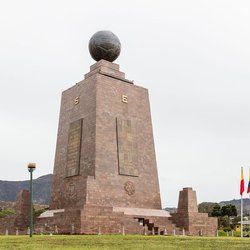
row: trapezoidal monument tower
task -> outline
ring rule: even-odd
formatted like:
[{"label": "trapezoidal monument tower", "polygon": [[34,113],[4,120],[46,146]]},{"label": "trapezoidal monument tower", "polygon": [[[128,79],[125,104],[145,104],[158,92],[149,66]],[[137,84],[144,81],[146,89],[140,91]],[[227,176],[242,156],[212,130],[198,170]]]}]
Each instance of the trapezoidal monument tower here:
[{"label": "trapezoidal monument tower", "polygon": [[[111,62],[119,56],[120,50],[120,40],[110,31],[101,31],[94,34],[89,43],[90,54],[97,62],[90,67],[90,72],[86,74],[83,80],[62,93],[60,114],[58,131],[50,208],[57,225],[66,233],[72,230],[71,225],[74,224],[74,230],[78,233],[96,233],[98,229],[105,233],[117,233],[123,228],[129,233],[140,233],[140,230],[145,229],[145,223],[137,222],[144,219],[154,218],[163,221],[168,219],[169,213],[163,210],[162,211],[156,162],[148,90],[135,84],[125,78],[125,74],[119,70],[119,65]],[[154,224],[151,223],[147,230],[153,230]]]}]

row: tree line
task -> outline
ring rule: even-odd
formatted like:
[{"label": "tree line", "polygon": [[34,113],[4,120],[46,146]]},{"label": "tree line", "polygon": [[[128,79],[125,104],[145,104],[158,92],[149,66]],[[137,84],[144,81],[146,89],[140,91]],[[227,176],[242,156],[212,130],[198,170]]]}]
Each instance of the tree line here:
[{"label": "tree line", "polygon": [[230,231],[231,229],[235,229],[236,226],[240,220],[240,216],[237,216],[237,210],[235,205],[229,204],[222,206],[221,206],[217,203],[204,203],[206,202],[199,204],[199,212],[208,213],[209,216],[218,218],[218,225],[219,229],[223,229],[226,231]]}]

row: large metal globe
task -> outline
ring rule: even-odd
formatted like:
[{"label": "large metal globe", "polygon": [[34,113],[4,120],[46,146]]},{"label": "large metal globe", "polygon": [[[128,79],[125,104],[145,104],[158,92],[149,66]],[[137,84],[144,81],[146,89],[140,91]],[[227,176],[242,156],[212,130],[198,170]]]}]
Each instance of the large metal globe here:
[{"label": "large metal globe", "polygon": [[110,31],[97,31],[91,38],[89,42],[89,51],[91,55],[94,60],[98,61],[102,59],[112,62],[117,59],[120,53],[121,49],[121,44],[117,36]]}]

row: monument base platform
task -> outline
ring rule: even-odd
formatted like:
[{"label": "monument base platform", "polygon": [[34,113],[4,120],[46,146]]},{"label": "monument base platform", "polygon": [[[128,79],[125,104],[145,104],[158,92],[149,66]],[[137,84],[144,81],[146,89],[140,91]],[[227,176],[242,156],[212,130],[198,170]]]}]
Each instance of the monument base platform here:
[{"label": "monument base platform", "polygon": [[[178,208],[176,213],[170,214],[167,211],[159,209],[151,209],[128,207],[118,207],[104,206],[89,204],[84,205],[83,209],[59,209],[46,211],[34,220],[34,233],[39,234],[129,234],[158,235],[184,235],[216,236],[217,226],[217,218],[209,217],[207,213],[199,213],[197,204],[196,193],[192,188],[185,188],[180,192]],[[23,190],[19,193],[16,208],[17,210],[15,215],[11,215],[5,218],[0,218],[0,234],[29,234],[29,192]]]},{"label": "monument base platform", "polygon": [[47,211],[39,216],[35,224],[35,232],[40,233],[47,233],[52,231],[61,234],[165,234],[168,232],[172,234],[175,231],[181,232],[170,219],[171,217],[167,211],[163,210],[138,208],[116,207],[98,206],[89,204],[84,206],[84,209],[80,210],[61,210],[63,209]]},{"label": "monument base platform", "polygon": [[72,210],[63,209],[47,211],[41,215],[37,220],[35,227],[37,233],[45,231],[48,232],[54,232],[64,234],[123,234],[170,235],[178,235],[215,236],[217,229],[217,218],[209,217],[207,213],[199,213],[197,203],[196,192],[190,188],[184,188],[179,195],[179,200],[177,212],[170,215],[167,211],[159,209],[151,209],[128,207],[119,207],[101,206],[89,204],[85,205],[82,210]]}]

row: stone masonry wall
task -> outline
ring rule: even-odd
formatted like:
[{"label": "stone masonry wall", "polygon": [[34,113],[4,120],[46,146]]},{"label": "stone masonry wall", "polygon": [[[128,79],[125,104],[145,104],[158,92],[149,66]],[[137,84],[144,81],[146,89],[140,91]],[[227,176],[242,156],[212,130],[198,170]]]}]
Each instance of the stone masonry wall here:
[{"label": "stone masonry wall", "polygon": [[207,213],[199,213],[197,203],[196,192],[190,188],[184,188],[179,194],[179,199],[177,213],[173,213],[171,219],[176,225],[178,227],[185,229],[186,233],[190,235],[198,235],[215,236],[217,229],[218,225],[217,218],[209,217]]},{"label": "stone masonry wall", "polygon": [[[148,93],[147,89],[132,84],[103,74],[99,74],[91,76],[96,83],[96,137],[95,178],[88,178],[87,203],[105,206],[114,206],[135,207],[161,209],[161,204],[157,169],[156,163],[153,136],[150,109]],[[126,120],[130,120],[134,128],[132,136],[137,145],[137,164],[138,176],[123,175],[119,174],[119,167],[116,119],[117,117]],[[128,183],[134,189],[134,193],[129,193],[126,187]],[[127,98],[127,102],[121,101],[124,94]]]},{"label": "stone masonry wall", "polygon": [[29,228],[30,218],[30,192],[27,190],[22,190],[17,194],[16,210],[15,227],[18,228],[20,229],[18,230],[23,230],[27,229],[28,226]]},{"label": "stone masonry wall", "polygon": [[[119,65],[102,60],[91,66],[91,71],[85,75],[85,79],[71,88],[63,92],[62,97],[57,141],[52,190],[51,209],[57,209],[61,208],[72,209],[83,209],[84,204],[91,204],[103,206],[119,206],[161,209],[161,204],[154,146],[148,91],[144,88],[137,86],[125,79],[125,74],[119,71]],[[138,176],[124,175],[119,174],[118,148],[117,133],[117,118],[123,119],[132,123],[133,130],[129,138],[137,147],[136,153],[133,157],[136,161],[136,166],[131,166],[137,168]],[[80,159],[79,175],[68,177],[66,175],[67,161],[67,146],[70,123],[82,119],[82,137]],[[128,102],[123,102],[123,96],[126,96]],[[130,145],[128,141],[128,146],[125,150],[129,149]]]},{"label": "stone masonry wall", "polygon": [[[59,123],[55,159],[54,171],[52,184],[51,205],[51,209],[69,208],[82,209],[86,201],[87,179],[88,176],[94,176],[95,160],[95,102],[96,89],[93,81],[86,79],[67,90],[63,92],[62,97]],[[71,177],[66,177],[67,157],[67,153],[68,135],[70,123],[71,123],[82,118],[82,138],[81,145],[79,174]],[[75,105],[75,99],[79,97],[79,103]]]}]

